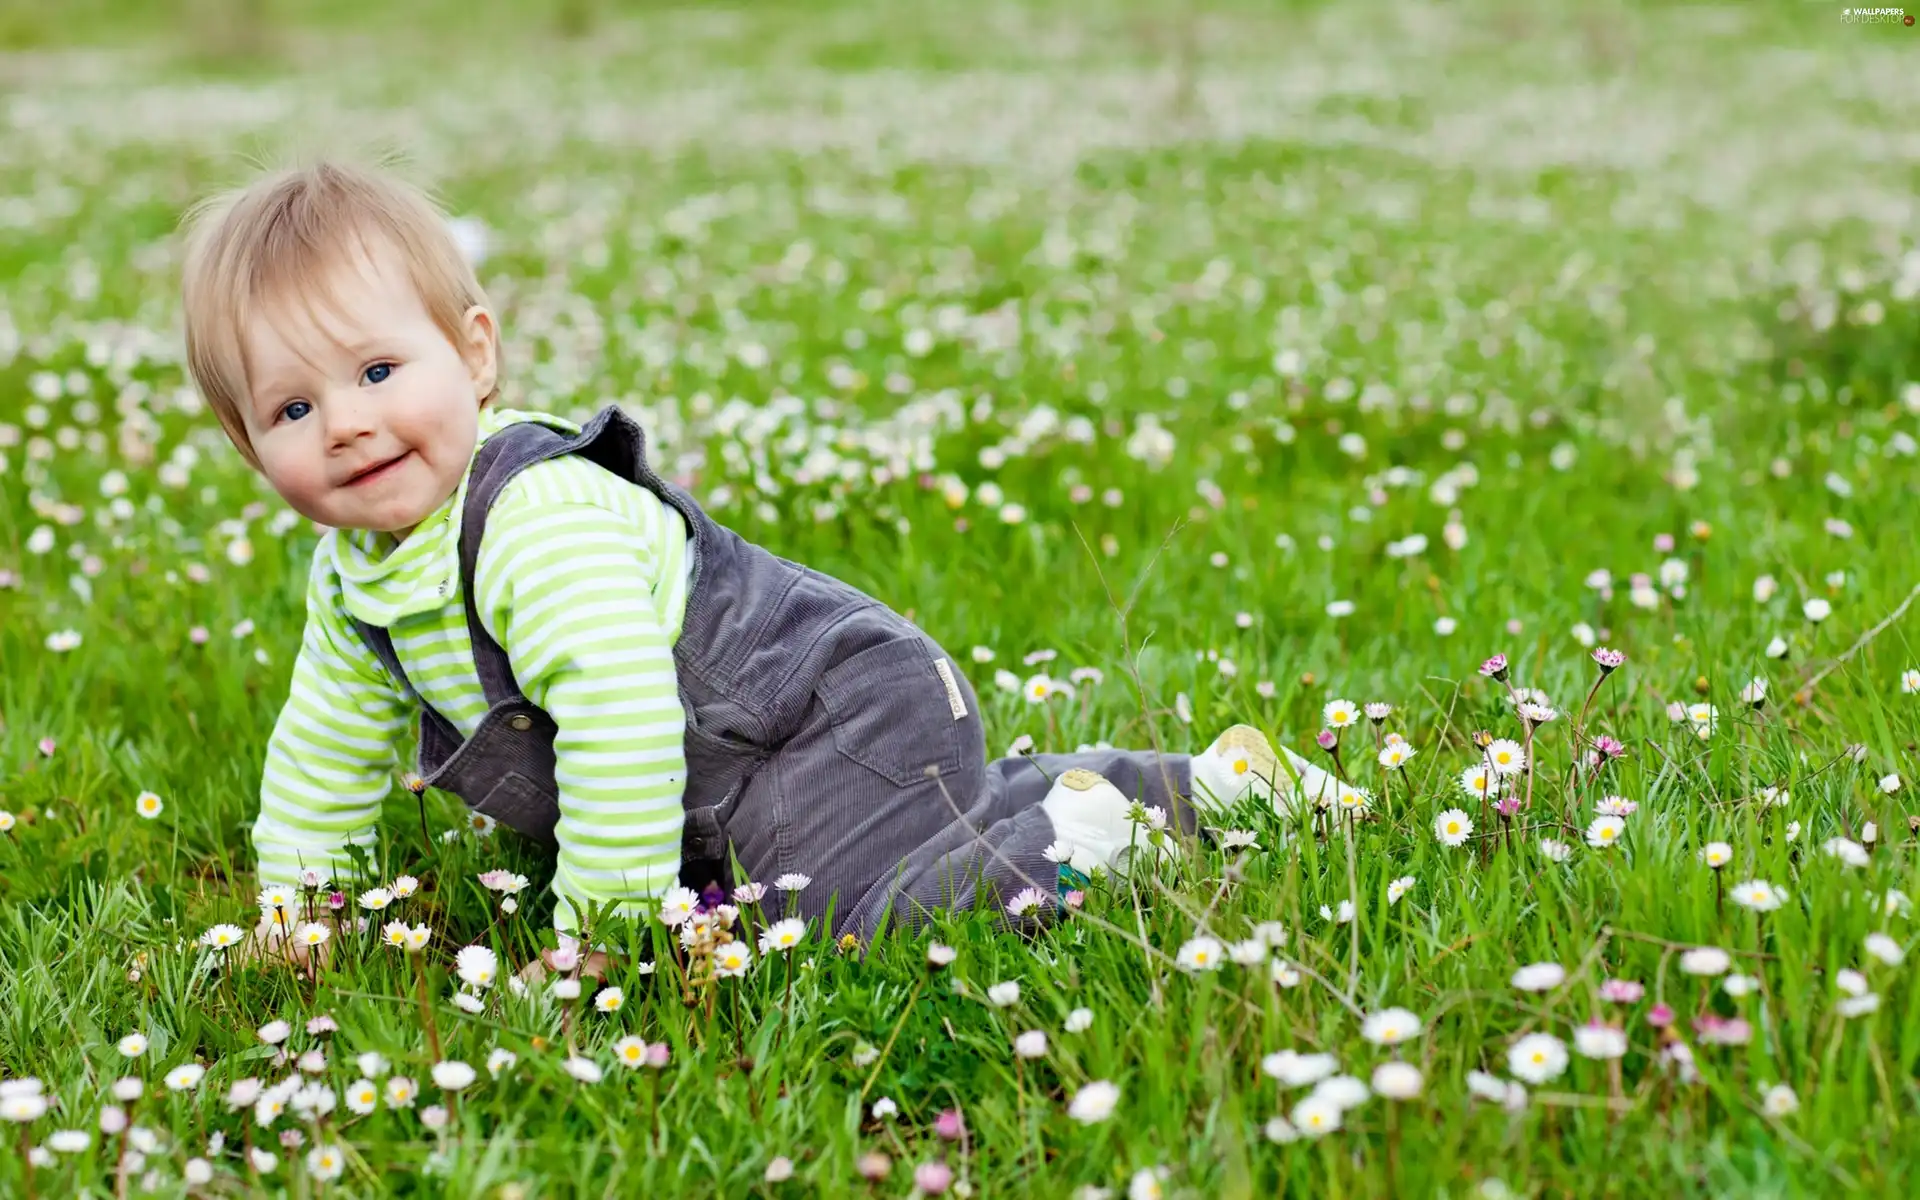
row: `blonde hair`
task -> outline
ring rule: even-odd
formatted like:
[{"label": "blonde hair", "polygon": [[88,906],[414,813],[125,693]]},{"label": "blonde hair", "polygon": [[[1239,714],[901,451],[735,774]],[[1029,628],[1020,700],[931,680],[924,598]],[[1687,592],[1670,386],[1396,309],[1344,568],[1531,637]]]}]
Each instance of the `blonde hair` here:
[{"label": "blonde hair", "polygon": [[[390,172],[362,168],[322,158],[309,164],[277,170],[241,187],[206,198],[189,209],[183,221],[189,236],[182,280],[187,366],[195,384],[240,453],[256,471],[260,467],[241,411],[249,402],[243,334],[253,315],[275,302],[332,303],[332,282],[357,250],[369,253],[382,242],[397,251],[426,310],[447,338],[465,354],[464,316],[473,305],[487,306],[487,297],[448,226],[443,211],[428,193]],[[498,385],[481,402],[482,409],[498,399]]]}]

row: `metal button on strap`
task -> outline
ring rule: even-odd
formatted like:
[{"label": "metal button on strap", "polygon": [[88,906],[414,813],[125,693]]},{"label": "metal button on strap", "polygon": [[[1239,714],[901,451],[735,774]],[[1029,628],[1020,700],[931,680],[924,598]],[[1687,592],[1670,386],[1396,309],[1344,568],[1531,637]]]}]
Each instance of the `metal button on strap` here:
[{"label": "metal button on strap", "polygon": [[510,726],[517,731],[525,731],[531,728],[532,720],[527,714],[517,714],[509,719]]}]

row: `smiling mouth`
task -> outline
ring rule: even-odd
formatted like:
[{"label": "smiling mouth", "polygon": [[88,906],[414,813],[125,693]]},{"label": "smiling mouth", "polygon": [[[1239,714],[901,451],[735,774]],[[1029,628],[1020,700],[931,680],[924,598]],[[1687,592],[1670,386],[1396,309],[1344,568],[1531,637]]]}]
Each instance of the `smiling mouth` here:
[{"label": "smiling mouth", "polygon": [[344,485],[349,487],[359,485],[376,480],[407,458],[413,452],[409,451],[399,456],[368,468],[349,478]]}]

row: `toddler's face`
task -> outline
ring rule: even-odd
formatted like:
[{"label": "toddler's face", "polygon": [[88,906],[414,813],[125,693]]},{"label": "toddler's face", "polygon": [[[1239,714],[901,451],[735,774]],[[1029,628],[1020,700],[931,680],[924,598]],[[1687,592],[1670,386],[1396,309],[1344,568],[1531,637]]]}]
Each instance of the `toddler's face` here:
[{"label": "toddler's face", "polygon": [[321,525],[388,532],[402,538],[454,493],[475,449],[479,403],[493,390],[494,365],[492,316],[478,305],[465,314],[465,346],[456,346],[431,318],[393,250],[379,246],[338,269],[334,305],[289,302],[269,314],[256,314],[244,334],[251,404],[244,416],[265,477],[296,511]]}]

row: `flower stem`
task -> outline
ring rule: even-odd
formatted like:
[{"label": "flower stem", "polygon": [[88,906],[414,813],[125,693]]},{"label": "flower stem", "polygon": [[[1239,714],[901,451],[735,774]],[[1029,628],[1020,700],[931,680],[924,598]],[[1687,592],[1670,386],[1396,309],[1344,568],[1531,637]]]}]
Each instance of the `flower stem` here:
[{"label": "flower stem", "polygon": [[29,1200],[35,1200],[35,1170],[31,1155],[31,1140],[27,1125],[22,1123],[19,1130],[19,1152],[24,1171],[25,1197]]},{"label": "flower stem", "polygon": [[1399,1195],[1396,1182],[1399,1152],[1400,1135],[1397,1117],[1397,1103],[1389,1103],[1387,1112],[1386,1197],[1395,1197]]},{"label": "flower stem", "polygon": [[793,952],[789,951],[786,955],[786,971],[785,988],[781,1005],[782,1026],[786,1024],[790,1016],[790,1005],[794,974]]},{"label": "flower stem", "polygon": [[128,1131],[133,1127],[135,1115],[135,1102],[129,1102],[125,1123],[117,1139],[115,1190],[116,1200],[124,1200],[126,1193]]},{"label": "flower stem", "polygon": [[433,852],[432,842],[426,810],[423,789],[414,793],[416,797],[422,835],[424,854],[431,859]]},{"label": "flower stem", "polygon": [[900,1016],[893,1029],[860,1094],[860,1098],[863,1103],[866,1097],[886,1063],[888,1055],[926,982],[927,975],[923,972],[916,981],[915,987],[901,1010]]},{"label": "flower stem", "polygon": [[658,1097],[660,1073],[656,1070],[651,1072],[651,1084],[649,1088],[649,1108],[647,1132],[647,1139],[650,1150],[658,1124]]},{"label": "flower stem", "polygon": [[[1382,817],[1391,819],[1390,788],[1391,774],[1384,762],[1380,762],[1379,767],[1382,781],[1381,788],[1381,799]],[[1376,759],[1384,752],[1385,746],[1383,724],[1375,723],[1376,739]]]},{"label": "flower stem", "polygon": [[429,1048],[434,1062],[441,1062],[441,1048],[428,996],[424,963],[418,954],[412,955],[415,965],[416,993],[422,1024],[427,1036]]},{"label": "flower stem", "polygon": [[1523,719],[1526,729],[1523,747],[1523,755],[1526,761],[1526,770],[1527,782],[1524,807],[1527,811],[1531,812],[1531,799],[1535,775],[1535,763],[1532,747],[1536,725]]},{"label": "flower stem", "polygon": [[1357,830],[1350,821],[1346,834],[1346,842],[1349,894],[1349,901],[1352,906],[1350,925],[1350,954],[1348,966],[1347,996],[1350,1001],[1357,993],[1359,945],[1359,922],[1357,896],[1357,873],[1354,842],[1357,838]]},{"label": "flower stem", "polygon": [[1569,773],[1567,810],[1568,820],[1572,821],[1577,804],[1578,790],[1580,781],[1579,772],[1586,742],[1585,733],[1585,723],[1592,702],[1601,686],[1611,673],[1604,671],[1589,689],[1572,729],[1572,768]]},{"label": "flower stem", "polygon": [[[735,1026],[736,1042],[736,1058],[741,1060],[745,1058],[744,1041],[744,1027],[740,1011],[740,987],[736,986],[728,989],[731,994],[733,1022]],[[751,1083],[749,1079],[749,1091],[751,1091]]]},{"label": "flower stem", "polygon": [[1024,1150],[1027,1129],[1026,1110],[1024,1088],[1024,1076],[1023,1059],[1016,1053],[1013,1057],[1016,1079],[1016,1109],[1018,1122],[1022,1131],[1022,1145]]}]

